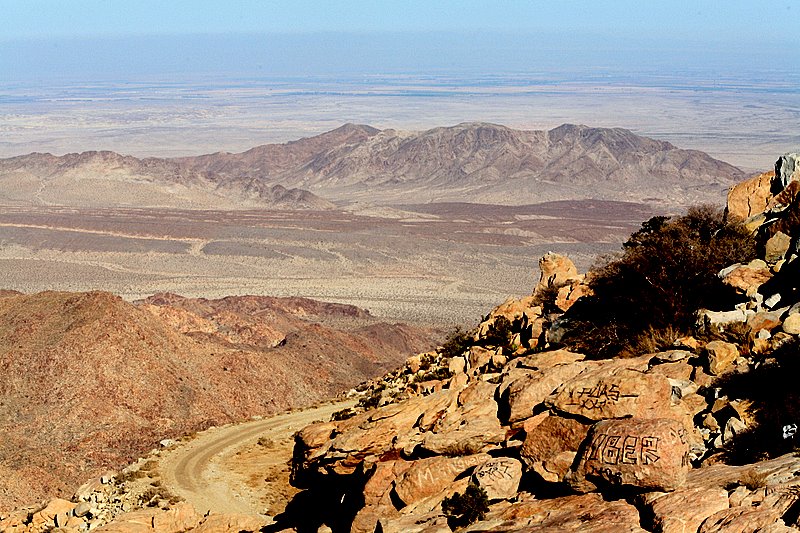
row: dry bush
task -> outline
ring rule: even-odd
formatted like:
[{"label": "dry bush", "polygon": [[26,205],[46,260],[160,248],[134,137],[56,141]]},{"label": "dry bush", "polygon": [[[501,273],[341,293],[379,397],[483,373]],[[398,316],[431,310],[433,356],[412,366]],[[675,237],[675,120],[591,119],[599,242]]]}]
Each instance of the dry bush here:
[{"label": "dry bush", "polygon": [[463,331],[460,327],[456,327],[447,337],[443,344],[440,352],[443,358],[450,358],[463,355],[473,344],[472,336],[468,333]]},{"label": "dry bush", "polygon": [[759,473],[754,469],[750,469],[743,474],[739,480],[739,484],[745,486],[749,490],[755,490],[766,487],[767,473]]},{"label": "dry bush", "polygon": [[690,208],[686,215],[674,218],[654,217],[643,224],[641,229],[630,237],[620,255],[593,269],[588,280],[594,295],[579,299],[564,316],[567,329],[562,341],[567,346],[591,356],[600,358],[617,356],[636,345],[638,338],[647,339],[647,331],[665,331],[670,328],[681,334],[691,333],[694,324],[696,311],[701,308],[717,309],[730,307],[738,300],[734,292],[717,277],[718,270],[735,263],[748,261],[756,257],[756,242],[740,224],[726,223],[722,211],[708,206]]},{"label": "dry bush", "polygon": [[655,353],[665,351],[674,348],[675,341],[685,335],[682,332],[671,326],[667,326],[660,329],[649,327],[643,332],[631,339],[627,345],[623,345],[620,356],[634,356],[642,354]]},{"label": "dry bush", "polygon": [[451,497],[446,497],[442,502],[442,509],[445,515],[448,519],[448,525],[454,530],[460,527],[464,527],[477,521],[484,519],[489,509],[489,502],[487,494],[485,490],[471,482],[467,487],[463,494],[457,492]]}]

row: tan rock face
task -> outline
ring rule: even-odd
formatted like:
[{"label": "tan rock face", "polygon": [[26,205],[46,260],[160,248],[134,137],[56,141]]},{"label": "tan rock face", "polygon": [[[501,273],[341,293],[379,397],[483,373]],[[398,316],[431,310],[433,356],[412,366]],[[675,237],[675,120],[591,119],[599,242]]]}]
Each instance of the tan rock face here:
[{"label": "tan rock face", "polygon": [[474,471],[472,477],[473,482],[486,491],[489,500],[495,500],[508,499],[516,497],[522,475],[522,466],[521,462],[513,458],[505,457],[500,458],[492,459],[478,466]]},{"label": "tan rock face", "polygon": [[593,490],[596,482],[613,486],[627,485],[648,490],[673,491],[684,483],[689,469],[688,454],[689,450],[683,425],[672,419],[632,419],[600,421],[593,426],[588,436],[576,470],[570,474],[569,481],[572,487],[580,491]]},{"label": "tan rock face", "polygon": [[565,452],[572,452],[565,457],[573,457],[588,433],[590,426],[572,418],[566,418],[551,415],[527,432],[520,456],[527,466],[534,469],[547,481],[555,482],[562,481],[571,465],[557,459]]},{"label": "tan rock face", "polygon": [[570,259],[562,255],[551,252],[547,252],[539,261],[539,268],[541,273],[540,280],[533,294],[543,291],[549,286],[561,286],[568,282],[579,278],[580,276],[576,267]]},{"label": "tan rock face", "polygon": [[568,381],[546,400],[545,404],[558,411],[582,417],[594,421],[612,418],[635,417],[650,418],[671,416],[670,409],[671,385],[666,377],[655,374],[649,374],[626,367],[616,367],[607,364],[593,370],[587,370]]},{"label": "tan rock face", "polygon": [[767,240],[765,247],[765,261],[769,263],[775,263],[785,257],[790,246],[792,240],[790,236],[780,231],[778,231]]},{"label": "tan rock face", "polygon": [[704,520],[715,513],[728,509],[728,492],[721,488],[683,488],[660,497],[651,503],[650,507],[653,517],[653,530],[660,533],[681,533],[696,532]]},{"label": "tan rock face", "polygon": [[395,484],[394,489],[397,496],[405,505],[409,505],[422,499],[433,495],[444,489],[449,485],[461,474],[470,468],[488,461],[492,458],[485,454],[476,454],[462,457],[435,457],[415,461],[409,469],[403,473]]},{"label": "tan rock face", "polygon": [[722,374],[732,367],[733,363],[739,355],[738,348],[733,344],[722,341],[712,341],[706,345],[705,350],[708,360],[709,371],[711,375],[717,376]]},{"label": "tan rock face", "polygon": [[612,501],[605,501],[600,494],[589,494],[550,499],[542,499],[528,498],[488,514],[486,521],[477,523],[460,531],[469,532],[500,531],[509,531],[529,533],[547,533],[551,532],[566,533],[645,533],[639,525],[639,514],[636,508],[622,500]]},{"label": "tan rock face", "polygon": [[765,262],[757,259],[747,264],[740,264],[729,267],[720,272],[720,276],[723,282],[737,290],[740,293],[749,296],[754,295],[758,290],[760,286],[772,278],[773,274]]},{"label": "tan rock face", "polygon": [[727,200],[726,217],[730,220],[745,220],[766,210],[772,197],[771,189],[773,180],[775,173],[772,171],[759,175],[733,186],[728,193]]},{"label": "tan rock face", "polygon": [[794,335],[800,335],[800,313],[791,313],[784,321],[782,327],[783,331],[789,334]]},{"label": "tan rock face", "polygon": [[507,403],[509,411],[509,422],[514,423],[529,417],[533,415],[533,409],[539,405],[563,383],[573,378],[586,368],[586,364],[581,362],[575,362],[571,364],[562,364],[543,369],[531,370],[513,380],[507,389]]}]

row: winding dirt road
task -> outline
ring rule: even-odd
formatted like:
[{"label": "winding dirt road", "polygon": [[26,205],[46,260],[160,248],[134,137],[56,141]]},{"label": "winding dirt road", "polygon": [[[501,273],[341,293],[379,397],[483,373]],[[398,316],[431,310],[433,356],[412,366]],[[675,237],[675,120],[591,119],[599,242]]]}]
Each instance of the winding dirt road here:
[{"label": "winding dirt road", "polygon": [[278,415],[270,418],[210,429],[201,433],[194,439],[164,452],[159,462],[162,484],[173,493],[180,496],[193,505],[199,512],[257,514],[264,513],[263,506],[249,494],[247,487],[224,467],[225,459],[235,454],[240,450],[255,443],[261,438],[276,440],[289,438],[298,430],[315,421],[328,420],[333,412],[352,406],[355,402],[349,401],[320,406],[302,411]]}]

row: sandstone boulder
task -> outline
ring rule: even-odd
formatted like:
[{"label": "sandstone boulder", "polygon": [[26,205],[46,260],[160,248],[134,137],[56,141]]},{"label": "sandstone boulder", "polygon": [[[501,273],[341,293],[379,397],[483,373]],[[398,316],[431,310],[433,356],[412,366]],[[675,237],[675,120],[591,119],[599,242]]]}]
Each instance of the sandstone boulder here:
[{"label": "sandstone boulder", "polygon": [[526,430],[526,437],[519,455],[527,467],[537,472],[545,481],[554,482],[561,482],[571,466],[571,462],[588,432],[591,426],[575,419],[551,415],[547,415],[544,419],[534,427]]},{"label": "sandstone boulder", "polygon": [[683,488],[659,497],[649,504],[650,512],[653,518],[652,531],[659,533],[681,533],[696,532],[705,519],[712,515],[729,507],[727,491],[721,488],[711,488],[696,487],[692,488]]},{"label": "sandstone boulder", "polygon": [[672,389],[668,379],[662,375],[646,373],[640,370],[623,366],[626,362],[619,364],[606,363],[594,369],[590,368],[566,382],[545,401],[546,405],[560,412],[582,417],[588,420],[595,421],[612,418],[635,417],[646,418],[671,417],[670,408]]},{"label": "sandstone boulder", "polygon": [[255,515],[229,514],[212,514],[205,518],[201,524],[191,531],[195,533],[248,533],[260,531],[266,525],[266,521],[263,517]]},{"label": "sandstone boulder", "polygon": [[765,245],[765,261],[771,264],[776,263],[786,257],[787,253],[789,250],[792,240],[790,236],[780,231],[778,231],[768,239]]},{"label": "sandstone boulder", "polygon": [[525,497],[520,501],[488,513],[486,519],[459,531],[477,533],[486,531],[536,533],[645,533],[639,524],[639,513],[635,507],[622,500],[606,501],[597,493],[557,498],[541,499]]},{"label": "sandstone boulder", "polygon": [[631,418],[620,420],[604,420],[594,425],[588,435],[576,469],[568,477],[571,487],[582,492],[593,490],[597,483],[613,486],[630,486],[647,490],[672,491],[678,488],[685,482],[689,467],[688,453],[689,449],[684,426],[675,420],[667,419],[643,419]]},{"label": "sandstone boulder", "polygon": [[571,281],[581,279],[576,267],[568,257],[558,254],[552,252],[548,252],[539,260],[540,278],[539,282],[534,291],[534,294],[538,294],[544,291],[550,287],[560,287]]},{"label": "sandstone boulder", "polygon": [[729,190],[727,198],[726,218],[730,220],[737,220],[742,221],[759,214],[765,211],[772,197],[772,183],[775,173],[771,171],[759,175],[742,182],[734,186]]},{"label": "sandstone boulder", "polygon": [[506,402],[509,415],[509,423],[515,423],[533,415],[533,410],[540,405],[563,383],[570,380],[587,368],[587,364],[579,361],[566,364],[560,364],[546,368],[527,371],[512,381],[505,389],[502,400]]},{"label": "sandstone boulder", "polygon": [[445,457],[441,456],[415,461],[399,478],[394,486],[395,494],[404,505],[408,505],[435,494],[446,488],[461,474],[467,470],[488,461],[491,457],[485,454],[477,454],[460,457]]},{"label": "sandstone boulder", "polygon": [[742,294],[748,296],[752,296],[758,291],[759,287],[771,279],[773,275],[767,264],[763,260],[755,259],[749,263],[732,265],[720,271],[718,275],[723,283],[732,287]]},{"label": "sandstone boulder", "polygon": [[782,327],[783,331],[789,334],[794,335],[800,335],[800,312],[795,312],[788,315],[784,321]]},{"label": "sandstone boulder", "polygon": [[739,356],[738,348],[733,344],[717,340],[708,343],[705,347],[705,352],[707,357],[709,373],[714,376],[719,376],[731,368],[736,360]]},{"label": "sandstone boulder", "polygon": [[522,465],[519,460],[508,457],[501,457],[499,458],[491,459],[476,467],[472,475],[472,481],[477,485],[485,490],[489,500],[497,500],[508,499],[516,497],[522,475]]}]

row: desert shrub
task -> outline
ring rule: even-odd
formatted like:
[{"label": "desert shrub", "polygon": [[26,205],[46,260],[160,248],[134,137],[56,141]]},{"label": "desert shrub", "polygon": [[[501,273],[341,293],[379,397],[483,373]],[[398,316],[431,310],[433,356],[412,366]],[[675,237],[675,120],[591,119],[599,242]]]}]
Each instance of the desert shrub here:
[{"label": "desert shrub", "polygon": [[331,415],[331,421],[338,421],[345,420],[351,418],[357,413],[350,408],[346,408],[335,412]]},{"label": "desert shrub", "polygon": [[382,393],[385,387],[380,387],[375,389],[368,395],[360,399],[357,406],[361,407],[366,410],[373,409],[378,407],[382,398]]},{"label": "desert shrub", "polygon": [[450,378],[454,374],[447,368],[441,367],[432,371],[421,374],[414,377],[414,382],[420,382],[438,380],[442,380]]},{"label": "desert shrub", "polygon": [[683,336],[683,333],[671,326],[667,326],[660,329],[649,327],[644,331],[631,339],[624,350],[633,354],[655,353],[672,349],[676,340]]},{"label": "desert shrub", "polygon": [[624,243],[622,253],[590,271],[588,278],[593,295],[579,300],[565,315],[567,329],[562,341],[566,345],[595,357],[608,357],[636,353],[638,339],[648,335],[648,331],[666,331],[670,329],[679,334],[689,334],[694,324],[696,311],[700,308],[726,308],[736,302],[736,294],[717,277],[719,270],[734,263],[748,261],[756,257],[755,241],[741,224],[725,222],[723,211],[707,206],[690,208],[686,215],[674,218],[652,217]]},{"label": "desert shrub", "polygon": [[484,518],[489,507],[488,497],[484,489],[471,482],[465,490],[463,495],[457,492],[451,497],[446,497],[442,502],[442,508],[444,513],[448,520],[448,525],[453,529],[466,526]]},{"label": "desert shrub", "polygon": [[735,344],[738,346],[743,356],[751,356],[751,347],[755,337],[751,328],[746,323],[736,322],[722,326],[716,325],[703,328],[702,334],[698,335],[698,339],[707,343],[715,340],[719,340]]},{"label": "desert shrub", "polygon": [[508,347],[511,341],[513,332],[511,322],[504,316],[497,316],[494,321],[489,327],[487,333],[481,341],[481,344],[490,346],[503,347]]},{"label": "desert shrub", "polygon": [[450,358],[462,355],[465,352],[472,346],[473,342],[472,336],[465,332],[460,327],[456,327],[447,337],[442,346],[441,353],[444,358]]},{"label": "desert shrub", "polygon": [[560,309],[556,307],[555,303],[557,299],[559,291],[566,284],[550,284],[536,291],[534,297],[533,304],[542,307],[544,314],[561,313]]},{"label": "desert shrub", "polygon": [[744,486],[749,490],[755,490],[766,487],[767,473],[760,473],[753,469],[749,469],[740,477],[739,483]]},{"label": "desert shrub", "polygon": [[795,450],[800,443],[800,433],[790,438],[784,438],[782,427],[793,424],[800,426],[800,389],[797,385],[797,380],[800,375],[800,341],[796,338],[775,350],[768,359],[746,372],[725,374],[716,380],[714,386],[721,388],[720,393],[730,398],[747,400],[751,402],[750,412],[754,421],[747,430],[737,435],[724,449],[728,462],[746,464],[766,458],[778,456]]}]

